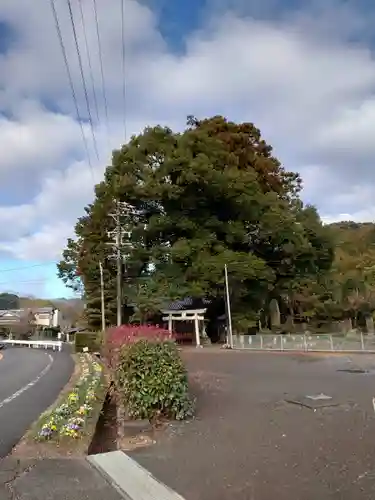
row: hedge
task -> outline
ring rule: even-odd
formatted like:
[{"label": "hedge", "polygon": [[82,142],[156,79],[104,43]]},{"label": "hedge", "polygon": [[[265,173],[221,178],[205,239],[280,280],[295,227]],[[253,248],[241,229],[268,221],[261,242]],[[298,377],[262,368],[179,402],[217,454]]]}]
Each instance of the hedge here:
[{"label": "hedge", "polygon": [[76,353],[81,353],[86,346],[89,352],[93,352],[100,351],[101,347],[101,337],[100,333],[78,332],[75,335],[75,349]]},{"label": "hedge", "polygon": [[116,372],[117,376],[117,385],[130,417],[134,418],[154,420],[163,417],[172,419],[181,420],[192,415],[194,408],[194,403],[189,394],[188,379],[185,367],[175,343],[168,341],[149,341],[143,339],[123,347]]}]

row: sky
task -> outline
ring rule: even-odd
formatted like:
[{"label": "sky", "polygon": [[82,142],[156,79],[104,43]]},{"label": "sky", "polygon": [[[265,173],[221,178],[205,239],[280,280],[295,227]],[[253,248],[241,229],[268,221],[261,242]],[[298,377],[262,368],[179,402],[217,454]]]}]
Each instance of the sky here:
[{"label": "sky", "polygon": [[[0,241],[0,290],[51,298],[72,295],[56,277],[56,265],[69,237],[74,236],[74,224],[93,197],[93,186],[101,180],[112,151],[148,125],[165,124],[176,130],[183,129],[188,114],[203,117],[221,114],[234,121],[254,122],[286,168],[300,173],[304,183],[303,200],[317,206],[324,222],[340,220],[373,221],[375,214],[375,140],[375,36],[372,28],[375,20],[375,4],[369,0],[180,0],[124,0],[126,103],[123,94],[121,0],[96,0],[108,120],[105,111],[93,0],[70,0],[84,72],[98,156],[95,151],[68,7],[68,0],[54,0],[79,109],[77,116],[49,0],[0,0]],[[90,73],[84,35],[86,31],[93,80]],[[88,144],[90,163],[82,139],[80,122]],[[82,5],[84,26],[79,12]],[[94,94],[99,105],[96,113]]]}]

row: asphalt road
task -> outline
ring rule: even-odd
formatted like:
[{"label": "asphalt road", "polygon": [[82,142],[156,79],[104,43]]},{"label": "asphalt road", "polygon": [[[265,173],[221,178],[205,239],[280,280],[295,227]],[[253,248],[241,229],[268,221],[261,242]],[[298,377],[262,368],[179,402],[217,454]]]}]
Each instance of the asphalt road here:
[{"label": "asphalt road", "polygon": [[[223,351],[213,352],[207,348],[200,350],[192,350],[184,353],[193,389],[198,398],[197,417],[190,422],[172,424],[155,436],[157,442],[153,447],[136,449],[130,454],[162,481],[190,500],[288,500],[292,498],[296,500],[373,500],[375,496],[375,414],[372,400],[375,395],[375,355],[347,356],[326,356],[237,352]],[[332,403],[338,405],[315,410],[286,402],[307,395],[318,395],[322,393],[332,397]],[[360,373],[361,367],[369,372]]]},{"label": "asphalt road", "polygon": [[25,348],[9,348],[1,351],[3,357],[0,361],[0,458],[6,457],[32,424],[55,400],[61,390],[70,378],[74,364],[69,352],[57,352]]}]

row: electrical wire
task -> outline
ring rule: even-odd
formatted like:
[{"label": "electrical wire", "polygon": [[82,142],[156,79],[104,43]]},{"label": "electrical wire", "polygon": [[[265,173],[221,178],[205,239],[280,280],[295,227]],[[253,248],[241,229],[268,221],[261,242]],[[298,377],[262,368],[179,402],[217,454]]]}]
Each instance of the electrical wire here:
[{"label": "electrical wire", "polygon": [[10,285],[11,283],[22,284],[30,284],[34,283],[34,284],[48,281],[49,278],[44,278],[44,279],[26,280],[17,280],[13,281],[13,279],[11,282],[9,281],[0,282],[0,285]]},{"label": "electrical wire", "polygon": [[78,59],[82,82],[85,98],[87,110],[92,136],[95,152],[97,158],[99,161],[99,155],[96,138],[94,130],[89,101],[87,88],[80,51],[78,41],[74,18],[72,9],[71,0],[67,0],[67,2],[72,28],[75,45]]},{"label": "electrical wire", "polygon": [[106,91],[106,85],[105,81],[103,65],[102,50],[101,39],[100,35],[99,22],[97,10],[97,5],[96,0],[93,0],[94,12],[96,28],[97,39],[98,45],[98,51],[100,64],[101,76],[102,89],[103,99],[106,121],[107,134],[108,146],[109,144],[109,137],[110,135],[109,130],[108,109],[108,105]]},{"label": "electrical wire", "polygon": [[55,4],[55,0],[50,0],[51,7],[57,33],[64,61],[67,74],[72,95],[75,107],[77,117],[80,128],[86,154],[93,181],[95,182],[94,173],[90,155],[86,136],[85,135],[79,110],[78,103],[68,60],[63,38],[57,13]]},{"label": "electrical wire", "polygon": [[48,263],[44,263],[26,266],[15,268],[4,269],[0,269],[0,273],[12,272],[22,270],[26,270],[34,268],[50,266],[51,265],[57,265],[57,263],[55,262],[50,262]]},{"label": "electrical wire", "polygon": [[80,10],[80,14],[83,32],[88,63],[92,88],[92,92],[95,109],[96,117],[98,123],[100,123],[97,97],[93,71],[92,66],[90,52],[87,35],[86,26],[83,9],[82,4],[82,0],[78,0]]}]

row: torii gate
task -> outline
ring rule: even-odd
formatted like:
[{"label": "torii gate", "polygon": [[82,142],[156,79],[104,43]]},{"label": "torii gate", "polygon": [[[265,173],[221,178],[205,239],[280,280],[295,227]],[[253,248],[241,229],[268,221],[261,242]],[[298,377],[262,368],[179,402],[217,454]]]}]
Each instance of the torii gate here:
[{"label": "torii gate", "polygon": [[164,321],[168,321],[168,329],[170,333],[173,333],[173,321],[194,321],[196,343],[196,347],[201,347],[200,338],[200,328],[199,321],[203,322],[203,331],[205,328],[204,323],[205,315],[207,308],[202,309],[180,310],[162,310],[163,318]]}]

